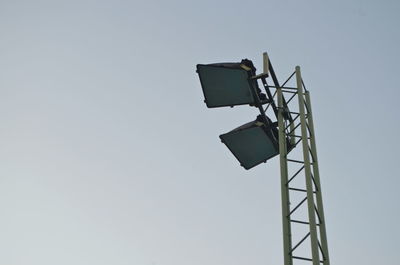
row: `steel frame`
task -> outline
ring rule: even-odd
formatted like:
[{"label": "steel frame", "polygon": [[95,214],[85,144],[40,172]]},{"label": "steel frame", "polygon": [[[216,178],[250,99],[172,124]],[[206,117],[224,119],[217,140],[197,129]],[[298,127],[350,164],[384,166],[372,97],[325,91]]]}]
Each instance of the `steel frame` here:
[{"label": "steel frame", "polygon": [[[252,77],[248,80],[252,88],[251,92],[254,98],[254,106],[258,108],[268,130],[272,126],[276,127],[276,122],[272,122],[266,115],[267,111],[272,111],[277,120],[279,135],[279,150],[281,181],[281,195],[284,265],[293,265],[295,260],[310,261],[314,265],[330,265],[327,241],[326,230],[319,171],[310,95],[302,80],[300,67],[296,66],[295,70],[281,86],[278,81],[268,55],[264,52],[263,57],[264,69],[263,73]],[[260,79],[269,101],[260,101],[258,85]],[[299,230],[293,228],[294,224],[303,226],[303,232],[298,238]],[[292,78],[296,81],[294,86],[285,86]],[[267,77],[271,77],[274,85],[270,86],[267,82]],[[296,201],[300,193],[306,196]],[[293,217],[303,210],[301,217]],[[302,184],[298,183],[302,175],[304,178]],[[271,94],[271,89],[276,90]],[[292,172],[292,167],[297,165]],[[253,85],[255,80],[257,87]],[[306,245],[305,249],[301,248]]]},{"label": "steel frame", "polygon": [[[326,265],[330,264],[327,242],[325,218],[322,199],[320,179],[311,104],[310,94],[305,87],[301,75],[300,67],[296,66],[294,73],[280,86],[271,63],[268,58],[269,73],[274,83],[274,86],[269,86],[266,80],[266,76],[259,77],[270,100],[270,103],[260,111],[263,116],[271,105],[278,120],[281,182],[282,225],[283,237],[284,265],[293,265],[295,260],[311,261],[313,265],[323,264]],[[293,224],[298,224],[306,226],[306,233],[293,246],[293,235],[299,231],[292,228]],[[307,210],[303,216],[302,220],[292,219],[293,214],[306,205]],[[303,199],[292,205],[291,198],[292,193],[302,193],[306,195]],[[295,159],[289,158],[290,153],[295,150],[299,151],[302,150],[300,159]],[[294,180],[301,176],[305,177],[303,186],[299,187],[293,184]],[[284,86],[295,76],[297,86],[293,87]],[[307,246],[307,251],[297,254],[299,247],[304,246],[308,240],[310,244]],[[288,167],[292,165],[302,165],[293,173],[289,173]],[[290,144],[294,149],[289,149],[287,139],[290,139]],[[299,135],[295,134],[298,127],[300,131]],[[275,89],[273,96],[269,89]],[[297,100],[297,106],[292,102]],[[298,111],[290,111],[289,108],[293,109]],[[286,102],[285,97],[289,98]]]}]

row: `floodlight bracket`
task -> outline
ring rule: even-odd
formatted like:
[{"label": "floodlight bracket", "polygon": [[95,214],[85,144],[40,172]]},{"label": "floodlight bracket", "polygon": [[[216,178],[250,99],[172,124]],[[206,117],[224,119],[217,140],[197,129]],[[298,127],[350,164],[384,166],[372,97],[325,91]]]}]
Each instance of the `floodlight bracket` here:
[{"label": "floodlight bracket", "polygon": [[263,78],[265,78],[269,77],[268,73],[263,73],[250,77],[251,80],[255,80]]},{"label": "floodlight bracket", "polygon": [[[281,87],[277,78],[275,72],[271,63],[266,53],[263,54],[264,58],[264,73],[265,71],[269,72],[275,87],[277,88],[281,88]],[[283,104],[284,108],[288,111],[284,111],[283,115],[285,120],[287,120],[291,122],[293,121],[293,119],[290,113],[285,97],[283,97]],[[262,78],[262,81],[265,89],[268,90],[268,85],[265,78]],[[276,109],[274,107],[274,111],[277,116],[277,114]],[[268,70],[265,69],[266,66]],[[267,59],[267,63],[266,61]]]},{"label": "floodlight bracket", "polygon": [[269,69],[269,64],[270,66],[269,58],[267,52],[264,52],[263,55],[263,73],[256,75],[250,78],[251,79],[256,79],[256,80],[261,78],[265,78],[269,77],[269,73],[268,75]]},{"label": "floodlight bracket", "polygon": [[269,59],[268,54],[269,53],[265,52],[263,54],[263,74],[267,75],[268,77],[269,65]]}]

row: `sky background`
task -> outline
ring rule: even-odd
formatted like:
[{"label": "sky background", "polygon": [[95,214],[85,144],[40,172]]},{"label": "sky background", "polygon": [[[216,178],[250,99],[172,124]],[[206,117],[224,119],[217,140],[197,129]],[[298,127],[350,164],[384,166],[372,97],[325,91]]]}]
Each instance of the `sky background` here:
[{"label": "sky background", "polygon": [[398,157],[400,125],[397,107],[400,94],[398,85],[400,33],[400,1],[296,1],[292,0],[270,1],[176,1],[9,1],[0,1],[0,265],[11,265],[254,265],[283,264],[282,250],[279,165],[276,158],[249,171],[243,169],[219,139],[219,135],[255,118],[258,110],[247,107],[206,109],[195,64],[253,59],[258,69],[262,68],[262,53],[267,50],[281,83],[300,64],[307,88],[311,91],[331,264],[398,264],[400,197],[398,190],[400,185]]}]

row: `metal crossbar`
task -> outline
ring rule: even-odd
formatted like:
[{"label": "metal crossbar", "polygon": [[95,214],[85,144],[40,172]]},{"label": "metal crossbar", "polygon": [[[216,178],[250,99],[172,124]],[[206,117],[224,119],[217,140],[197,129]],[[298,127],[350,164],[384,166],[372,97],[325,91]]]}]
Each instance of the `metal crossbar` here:
[{"label": "metal crossbar", "polygon": [[287,82],[296,74],[296,71],[294,71],[287,79],[282,85],[283,88]]},{"label": "metal crossbar", "polygon": [[287,102],[288,104],[293,100],[291,99],[295,98],[295,96],[299,93],[295,92],[289,99]]},{"label": "metal crossbar", "polygon": [[288,217],[292,215],[307,199],[307,197],[305,197],[294,209],[290,211],[290,213]]},{"label": "metal crossbar", "polygon": [[293,121],[289,123],[289,125],[285,127],[285,131],[286,130],[290,127],[290,125],[294,124],[295,120],[296,122],[296,119],[300,117],[300,115],[297,115],[293,120]]},{"label": "metal crossbar", "polygon": [[271,88],[285,89],[296,90],[299,88],[293,87],[279,86],[280,87],[276,86],[268,86]]},{"label": "metal crossbar", "polygon": [[[307,190],[306,189],[302,189],[290,187],[291,188],[287,188],[290,190],[303,192],[307,192]],[[317,193],[315,191],[312,192]]]},{"label": "metal crossbar", "polygon": [[[297,220],[295,220],[291,219],[290,222],[303,224],[308,225],[311,223],[303,221]],[[317,224],[318,227],[320,224]]]},{"label": "metal crossbar", "polygon": [[304,238],[302,239],[297,243],[299,244],[294,245],[296,246],[292,248],[291,253],[293,253],[293,252],[297,247],[301,245],[301,243],[303,243],[307,238],[308,237],[310,236],[310,232],[309,232],[305,235],[307,236],[302,237]]},{"label": "metal crossbar", "polygon": [[[265,113],[271,105],[271,103],[268,103],[266,108],[265,109]],[[272,96],[272,98],[275,98],[277,92],[276,90]]]},{"label": "metal crossbar", "polygon": [[289,179],[290,180],[286,183],[289,184],[304,168],[304,164],[290,179]]},{"label": "metal crossbar", "polygon": [[[296,256],[292,256],[294,260],[295,259],[304,260],[309,261],[313,261],[314,263],[314,260],[313,259],[307,258]],[[325,262],[320,260],[319,263],[323,263]]]}]

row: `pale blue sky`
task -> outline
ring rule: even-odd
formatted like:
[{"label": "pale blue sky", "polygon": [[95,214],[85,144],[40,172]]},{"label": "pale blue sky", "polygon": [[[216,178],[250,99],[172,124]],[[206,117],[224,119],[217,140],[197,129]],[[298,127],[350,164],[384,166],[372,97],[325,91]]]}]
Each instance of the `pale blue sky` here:
[{"label": "pale blue sky", "polygon": [[0,264],[9,265],[248,265],[282,264],[279,170],[277,159],[248,171],[243,170],[217,136],[253,119],[257,111],[250,108],[206,109],[195,68],[195,64],[252,59],[261,70],[261,52],[268,51],[281,82],[299,64],[302,68],[303,77],[312,97],[331,260],[331,264],[397,264],[400,209],[398,156],[400,128],[397,106],[400,95],[398,83],[400,34],[399,1],[208,1],[2,1],[0,8]]}]

